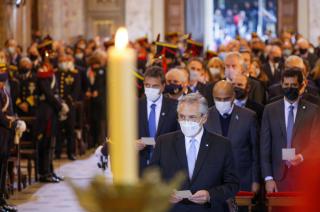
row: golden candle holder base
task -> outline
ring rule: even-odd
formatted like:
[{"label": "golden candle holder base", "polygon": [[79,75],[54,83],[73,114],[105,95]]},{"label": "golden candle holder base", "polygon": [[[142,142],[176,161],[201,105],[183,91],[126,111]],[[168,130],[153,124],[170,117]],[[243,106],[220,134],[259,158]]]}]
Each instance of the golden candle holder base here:
[{"label": "golden candle holder base", "polygon": [[181,173],[177,174],[173,180],[168,183],[161,181],[160,170],[152,168],[146,170],[142,180],[135,185],[119,185],[107,184],[104,176],[96,176],[87,188],[76,187],[69,179],[68,182],[75,192],[80,204],[86,211],[91,212],[163,212],[168,211],[170,206],[169,199],[174,190],[179,187],[185,178],[185,176]]}]

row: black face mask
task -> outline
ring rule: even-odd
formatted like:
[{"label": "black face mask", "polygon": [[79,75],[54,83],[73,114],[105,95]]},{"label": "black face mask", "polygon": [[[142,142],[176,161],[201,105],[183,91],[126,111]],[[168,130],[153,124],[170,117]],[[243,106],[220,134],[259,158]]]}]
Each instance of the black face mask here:
[{"label": "black face mask", "polygon": [[31,61],[36,61],[34,60],[38,59],[38,56],[34,55],[30,54],[32,55],[29,55],[29,57]]},{"label": "black face mask", "polygon": [[234,88],[235,94],[235,98],[239,100],[240,99],[241,100],[245,98],[247,94],[245,89],[239,88],[240,87],[236,87]]},{"label": "black face mask", "polygon": [[274,63],[279,63],[281,61],[281,57],[274,57],[273,60]]},{"label": "black face mask", "polygon": [[299,51],[301,55],[304,55],[308,50],[309,49],[304,49],[300,48]]},{"label": "black face mask", "polygon": [[283,88],[283,91],[284,95],[288,100],[293,101],[297,100],[299,96],[299,90],[298,88],[290,87],[286,87],[288,88]]},{"label": "black face mask", "polygon": [[22,67],[21,69],[20,67],[20,71],[23,75],[24,74],[28,73],[31,69]]},{"label": "black face mask", "polygon": [[254,55],[258,55],[260,53],[260,49],[256,48],[253,48],[252,51]]},{"label": "black face mask", "polygon": [[168,93],[173,95],[176,94],[180,93],[182,90],[183,89],[181,85],[169,84],[165,86],[165,88],[164,93]]}]

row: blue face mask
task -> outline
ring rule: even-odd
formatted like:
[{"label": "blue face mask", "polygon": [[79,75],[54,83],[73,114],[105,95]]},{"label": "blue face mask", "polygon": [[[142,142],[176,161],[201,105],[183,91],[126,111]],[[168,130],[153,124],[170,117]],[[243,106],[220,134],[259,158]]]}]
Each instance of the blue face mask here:
[{"label": "blue face mask", "polygon": [[7,81],[8,77],[8,73],[6,72],[1,74],[0,75],[0,82],[4,82]]},{"label": "blue face mask", "polygon": [[165,90],[164,93],[168,93],[173,95],[176,94],[180,93],[182,90],[183,89],[181,85],[172,84],[168,84],[165,86]]},{"label": "blue face mask", "polygon": [[220,59],[224,61],[226,56],[226,52],[220,52],[222,53],[218,53],[220,54],[218,55]]}]

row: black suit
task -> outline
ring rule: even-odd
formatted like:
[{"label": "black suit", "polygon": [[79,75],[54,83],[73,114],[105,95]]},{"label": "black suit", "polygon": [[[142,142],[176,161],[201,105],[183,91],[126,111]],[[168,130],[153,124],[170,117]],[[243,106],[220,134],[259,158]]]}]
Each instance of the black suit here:
[{"label": "black suit", "polygon": [[263,65],[262,69],[266,74],[268,78],[268,86],[269,86],[273,84],[278,83],[281,79],[281,72],[283,65],[284,64],[280,62],[278,63],[278,67],[274,69],[274,74],[272,73],[272,69],[270,63],[268,62]]},{"label": "black suit", "polygon": [[[253,182],[259,182],[258,171],[259,169],[258,152],[257,123],[256,114],[252,111],[248,109],[239,107],[235,105],[232,112],[231,116],[228,133],[226,137],[231,141],[232,148],[238,175],[240,179],[240,190],[247,191],[251,191],[251,186]],[[222,127],[219,120],[219,112],[215,107],[211,107],[209,111],[208,121],[205,125],[206,130],[210,132],[215,133],[222,135]]]},{"label": "black suit", "polygon": [[[164,96],[163,96],[161,109],[160,114],[159,121],[157,125],[157,131],[155,137],[156,138],[161,135],[167,133],[175,131],[179,128],[179,124],[177,120],[177,101]],[[145,97],[139,98],[138,107],[139,112],[138,115],[138,138],[145,137],[150,137],[149,133],[148,120],[147,100]],[[147,147],[139,152],[140,164],[140,173],[147,166],[148,154],[148,149]]]},{"label": "black suit", "polygon": [[[209,203],[202,205],[195,204],[187,200],[184,200],[174,205],[172,211],[177,212],[194,211],[198,212],[213,211],[223,211],[223,206],[226,200],[235,196],[239,189],[239,183],[238,178],[235,172],[234,163],[231,146],[229,141],[223,137],[208,132],[204,130],[200,145],[192,179],[188,178],[178,190],[190,190],[194,193],[200,190],[208,190],[211,199]],[[161,136],[157,139],[155,150],[152,158],[151,165],[160,167],[162,176],[164,180],[170,180],[180,171],[184,172],[187,177],[188,169],[187,158],[185,144],[185,137],[181,131],[177,131],[172,133]]]},{"label": "black suit", "polygon": [[[260,152],[262,173],[263,177],[272,176],[278,184],[278,190],[291,190],[290,187],[284,186],[288,184],[287,180],[294,180],[291,174],[297,171],[302,164],[295,167],[291,167],[288,169],[285,163],[282,159],[282,148],[286,148],[287,144],[286,145],[287,134],[285,120],[288,117],[285,117],[284,100],[281,99],[266,106],[263,116],[261,130]],[[292,138],[292,148],[296,148],[296,154],[302,154],[305,161],[312,155],[305,152],[315,147],[317,148],[320,145],[313,143],[317,141],[316,134],[319,129],[317,129],[319,110],[317,106],[302,99],[299,101],[296,118],[294,124]]]},{"label": "black suit", "polygon": [[262,117],[264,109],[264,105],[258,103],[252,100],[248,99],[246,102],[246,103],[245,107],[249,109],[250,109],[256,113],[258,120],[259,124],[261,124]]},{"label": "black suit", "polygon": [[265,93],[265,89],[260,81],[257,80],[250,77],[249,79],[248,77],[248,81],[250,88],[248,96],[248,98],[257,102],[264,105],[266,97]]}]

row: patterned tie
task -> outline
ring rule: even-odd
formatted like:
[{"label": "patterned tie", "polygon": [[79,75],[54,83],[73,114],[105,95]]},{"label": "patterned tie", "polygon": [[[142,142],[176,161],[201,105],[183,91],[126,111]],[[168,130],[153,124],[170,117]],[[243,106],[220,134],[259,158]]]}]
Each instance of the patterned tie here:
[{"label": "patterned tie", "polygon": [[149,136],[151,137],[155,137],[156,131],[156,111],[155,113],[156,104],[152,104],[151,106],[151,110],[149,116],[148,124],[149,128]]},{"label": "patterned tie", "polygon": [[292,134],[294,123],[294,114],[293,109],[294,111],[294,106],[292,105],[289,106],[289,111],[287,121],[287,130],[286,128],[287,134],[287,148],[291,148],[292,144]]},{"label": "patterned tie", "polygon": [[190,145],[187,156],[188,168],[189,174],[189,178],[191,181],[193,173],[195,166],[196,160],[196,156],[197,152],[195,142],[196,144],[196,139],[192,138],[190,141]]}]

